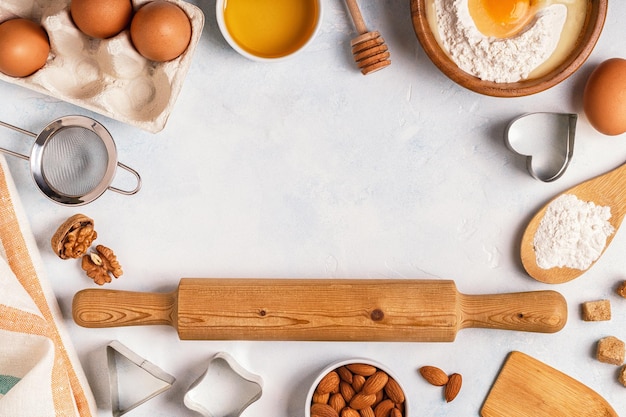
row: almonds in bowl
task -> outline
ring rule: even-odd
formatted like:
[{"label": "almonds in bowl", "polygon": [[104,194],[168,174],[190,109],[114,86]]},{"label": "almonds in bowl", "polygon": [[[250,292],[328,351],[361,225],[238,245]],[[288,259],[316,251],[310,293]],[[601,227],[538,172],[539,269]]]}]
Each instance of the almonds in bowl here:
[{"label": "almonds in bowl", "polygon": [[404,390],[394,375],[381,364],[367,359],[351,359],[332,364],[322,371],[312,386],[306,399],[305,417],[404,417],[409,416],[409,409]]}]

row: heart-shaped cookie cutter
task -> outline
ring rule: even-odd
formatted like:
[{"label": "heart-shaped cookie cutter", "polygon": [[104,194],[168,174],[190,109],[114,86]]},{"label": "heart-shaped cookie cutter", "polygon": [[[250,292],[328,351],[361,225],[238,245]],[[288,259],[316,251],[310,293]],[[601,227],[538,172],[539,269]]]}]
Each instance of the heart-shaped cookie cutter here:
[{"label": "heart-shaped cookie cutter", "polygon": [[190,387],[184,397],[184,403],[186,407],[201,414],[205,417],[239,417],[245,409],[261,397],[262,393],[263,381],[261,377],[246,370],[227,353],[219,352],[210,359],[207,369]]},{"label": "heart-shaped cookie cutter", "polygon": [[504,134],[507,147],[518,154],[525,156],[527,169],[531,176],[544,182],[551,182],[561,177],[566,170],[573,156],[577,114],[567,113],[536,112],[524,114],[512,120],[508,125]]}]

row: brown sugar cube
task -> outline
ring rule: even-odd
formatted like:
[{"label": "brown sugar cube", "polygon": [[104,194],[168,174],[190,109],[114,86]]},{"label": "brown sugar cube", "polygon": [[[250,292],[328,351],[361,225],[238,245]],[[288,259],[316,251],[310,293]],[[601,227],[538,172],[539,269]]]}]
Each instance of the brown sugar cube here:
[{"label": "brown sugar cube", "polygon": [[605,363],[616,365],[618,366],[624,364],[625,346],[624,342],[613,336],[609,336],[600,340],[597,345],[597,351],[596,356],[599,361]]},{"label": "brown sugar cube", "polygon": [[601,300],[597,301],[593,301],[585,302],[582,305],[582,317],[584,321],[607,321],[611,319],[611,306],[609,300]]},{"label": "brown sugar cube", "polygon": [[623,281],[618,287],[616,290],[617,294],[621,296],[622,297],[626,298],[626,281]]},{"label": "brown sugar cube", "polygon": [[618,380],[622,385],[626,386],[626,365],[621,368],[618,378]]}]

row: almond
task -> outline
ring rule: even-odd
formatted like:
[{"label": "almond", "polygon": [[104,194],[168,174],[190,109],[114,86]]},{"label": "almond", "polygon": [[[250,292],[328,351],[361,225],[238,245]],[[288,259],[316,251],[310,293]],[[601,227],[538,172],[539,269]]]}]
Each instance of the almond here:
[{"label": "almond", "polygon": [[388,381],[389,377],[385,372],[381,371],[377,371],[366,379],[364,386],[362,388],[362,392],[365,394],[371,394],[376,393],[380,391],[384,388]]},{"label": "almond", "polygon": [[402,417],[402,411],[399,409],[397,408],[393,408],[395,409],[391,410],[390,417]]},{"label": "almond", "polygon": [[335,410],[339,413],[340,413],[342,409],[346,406],[346,402],[343,396],[339,393],[336,393],[329,397],[328,405],[329,405]]},{"label": "almond", "polygon": [[375,417],[374,410],[370,407],[366,407],[360,410],[359,411],[360,417]]},{"label": "almond", "polygon": [[322,404],[316,403],[311,406],[311,417],[339,417],[339,414],[333,408],[326,404]]},{"label": "almond", "polygon": [[448,375],[444,371],[439,368],[432,366],[424,366],[419,369],[420,373],[426,381],[433,385],[438,386],[444,386],[448,381]]},{"label": "almond", "polygon": [[352,384],[353,380],[353,374],[347,367],[343,366],[337,369],[338,376],[339,374],[340,379],[350,384]]},{"label": "almond", "polygon": [[405,397],[402,389],[398,383],[393,378],[389,378],[384,390],[387,395],[393,402],[397,404],[401,404],[405,402]]},{"label": "almond", "polygon": [[364,408],[372,406],[376,400],[376,394],[370,394],[356,393],[353,397],[349,403],[350,407],[356,410],[360,410]]},{"label": "almond", "polygon": [[375,402],[372,405],[372,407],[374,407],[380,403],[384,398],[385,400],[385,395],[383,390],[379,390],[374,394],[376,398]]},{"label": "almond", "polygon": [[343,380],[340,384],[339,389],[341,394],[345,400],[345,401],[349,403],[353,397],[355,395],[356,391],[351,385],[344,381]]},{"label": "almond", "polygon": [[322,378],[319,383],[315,391],[320,394],[333,393],[338,393],[340,380],[339,376],[336,371],[331,371]]},{"label": "almond", "polygon": [[360,415],[358,411],[354,409],[349,407],[345,407],[341,412],[340,416],[343,417],[360,417]]},{"label": "almond", "polygon": [[316,392],[313,393],[312,398],[312,402],[314,403],[318,403],[327,404],[329,400],[330,394],[328,393],[321,394],[316,391]]},{"label": "almond", "polygon": [[454,373],[449,376],[448,382],[445,387],[444,394],[446,402],[451,402],[458,394],[461,388],[462,384],[462,377],[459,373]]},{"label": "almond", "polygon": [[376,367],[372,365],[359,363],[354,363],[356,364],[350,364],[345,366],[354,374],[365,376],[370,376],[374,374],[377,370],[377,368]]},{"label": "almond", "polygon": [[374,410],[375,417],[389,417],[392,409],[394,409],[395,405],[390,399],[385,399],[376,406]]},{"label": "almond", "polygon": [[356,392],[362,391],[361,390],[365,382],[365,377],[361,375],[354,375],[353,378],[352,386]]}]

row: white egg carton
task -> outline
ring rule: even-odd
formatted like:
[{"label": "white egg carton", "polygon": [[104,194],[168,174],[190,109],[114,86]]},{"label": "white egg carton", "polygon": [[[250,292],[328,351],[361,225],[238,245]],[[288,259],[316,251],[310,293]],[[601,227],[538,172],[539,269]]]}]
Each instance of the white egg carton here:
[{"label": "white egg carton", "polygon": [[[17,17],[28,18],[41,24],[49,36],[51,51],[44,67],[28,77],[16,78],[0,73],[0,79],[73,104],[153,133],[163,130],[181,89],[204,25],[204,16],[200,8],[180,0],[167,0],[183,9],[191,20],[192,36],[187,50],[179,57],[171,61],[159,63],[145,59],[133,47],[128,29],[109,39],[95,39],[83,34],[73,23],[69,10],[70,0],[1,0],[0,5],[0,22]],[[151,0],[132,0],[135,10]]]}]

